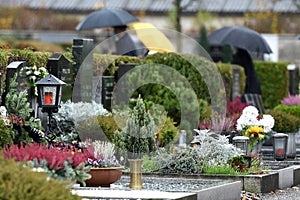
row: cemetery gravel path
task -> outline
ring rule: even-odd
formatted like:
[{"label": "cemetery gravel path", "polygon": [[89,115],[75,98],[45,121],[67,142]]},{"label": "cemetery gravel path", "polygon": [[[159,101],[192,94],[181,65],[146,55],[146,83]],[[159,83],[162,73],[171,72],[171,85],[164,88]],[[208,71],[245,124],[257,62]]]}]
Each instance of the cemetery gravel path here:
[{"label": "cemetery gravel path", "polygon": [[299,185],[291,188],[289,188],[282,190],[276,190],[276,191],[271,193],[263,194],[260,199],[263,200],[300,200],[300,185]]}]

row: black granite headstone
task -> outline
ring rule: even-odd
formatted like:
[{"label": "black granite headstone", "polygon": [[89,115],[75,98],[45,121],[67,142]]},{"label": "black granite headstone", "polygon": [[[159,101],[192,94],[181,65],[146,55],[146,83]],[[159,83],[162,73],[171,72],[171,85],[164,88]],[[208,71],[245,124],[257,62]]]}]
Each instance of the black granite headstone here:
[{"label": "black granite headstone", "polygon": [[65,101],[72,98],[72,87],[74,83],[74,71],[73,67],[72,62],[65,57],[62,53],[53,53],[48,59],[47,66],[48,72],[61,80],[67,84],[63,87],[62,94],[62,101]]},{"label": "black granite headstone", "polygon": [[15,74],[18,74],[17,79],[18,84],[18,88],[17,88],[19,91],[26,90],[26,82],[22,79],[22,75],[20,74],[19,74],[22,68],[27,66],[27,62],[25,61],[15,61],[13,62],[12,62],[7,66],[5,84],[5,90],[2,95],[2,105],[5,105],[5,98],[9,90],[10,86],[10,82],[12,78],[13,78]]},{"label": "black granite headstone", "polygon": [[[81,101],[88,102],[92,100],[92,86],[93,82],[92,73],[93,66],[92,65],[92,56],[88,54],[93,50],[93,40],[91,39],[74,39],[73,41],[72,52],[75,63],[74,65],[75,75],[76,79],[74,84],[75,92],[73,90],[72,101],[75,102],[79,102]],[[84,62],[85,58],[90,59],[88,62]],[[82,65],[85,63],[84,67]],[[76,74],[79,73],[78,75]]]},{"label": "black granite headstone", "polygon": [[233,78],[231,92],[231,100],[232,100],[236,99],[234,98],[241,95],[240,86],[240,71],[239,67],[235,66],[231,66],[233,73]]}]

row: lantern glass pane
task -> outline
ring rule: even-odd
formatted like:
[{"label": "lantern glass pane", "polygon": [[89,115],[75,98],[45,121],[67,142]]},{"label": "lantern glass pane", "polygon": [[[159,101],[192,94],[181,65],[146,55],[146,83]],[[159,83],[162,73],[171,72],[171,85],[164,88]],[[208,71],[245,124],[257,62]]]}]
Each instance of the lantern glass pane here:
[{"label": "lantern glass pane", "polygon": [[276,137],[275,142],[274,146],[275,144],[275,149],[281,149],[279,148],[284,149],[285,147],[285,143],[286,139],[284,138],[277,138]]},{"label": "lantern glass pane", "polygon": [[43,100],[42,104],[45,105],[56,105],[56,94],[57,90],[56,86],[45,86],[43,87],[42,96],[42,102]]},{"label": "lantern glass pane", "polygon": [[242,150],[245,155],[246,153],[246,145],[245,147],[246,143],[244,142],[236,142],[235,145],[236,147]]}]

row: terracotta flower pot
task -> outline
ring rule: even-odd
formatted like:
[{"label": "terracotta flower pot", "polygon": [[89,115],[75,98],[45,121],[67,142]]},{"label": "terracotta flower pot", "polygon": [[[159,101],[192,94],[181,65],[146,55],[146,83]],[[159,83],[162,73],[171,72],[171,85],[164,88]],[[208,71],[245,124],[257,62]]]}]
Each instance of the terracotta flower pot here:
[{"label": "terracotta flower pot", "polygon": [[111,184],[117,181],[121,178],[122,174],[122,171],[123,167],[112,167],[108,168],[91,168],[91,169],[88,173],[92,176],[91,179],[86,180],[86,186],[89,187],[100,187],[98,186],[105,187],[110,187],[110,183]]}]

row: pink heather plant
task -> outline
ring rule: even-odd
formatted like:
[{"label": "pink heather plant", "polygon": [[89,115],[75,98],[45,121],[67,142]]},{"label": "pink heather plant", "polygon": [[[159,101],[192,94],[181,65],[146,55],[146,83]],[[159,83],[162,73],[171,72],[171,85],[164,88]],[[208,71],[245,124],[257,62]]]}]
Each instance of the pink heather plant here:
[{"label": "pink heather plant", "polygon": [[286,105],[291,105],[289,106],[294,105],[300,105],[300,97],[297,95],[293,96],[295,95],[290,95],[290,94],[289,92],[288,97],[284,98],[281,102],[281,104]]},{"label": "pink heather plant", "polygon": [[24,162],[33,167],[37,168],[43,168],[51,178],[52,177],[56,178],[60,180],[69,180],[81,182],[85,186],[85,181],[91,177],[87,173],[90,167],[85,167],[85,162],[90,154],[84,153],[86,152],[74,151],[69,149],[55,148],[49,148],[41,144],[35,143],[26,146],[21,143],[20,145],[13,145],[10,147],[6,146],[3,152],[3,157],[7,159],[13,159],[18,162]]}]

